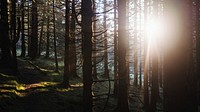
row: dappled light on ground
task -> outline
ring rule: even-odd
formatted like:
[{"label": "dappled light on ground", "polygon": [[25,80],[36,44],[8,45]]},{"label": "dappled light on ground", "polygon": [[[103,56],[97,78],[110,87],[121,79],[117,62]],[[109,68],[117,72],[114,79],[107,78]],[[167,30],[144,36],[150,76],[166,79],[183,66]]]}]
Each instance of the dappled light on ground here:
[{"label": "dappled light on ground", "polygon": [[20,60],[19,63],[20,67],[19,67],[21,74],[18,76],[12,76],[4,74],[0,74],[0,112],[45,112],[43,111],[52,112],[67,112],[73,110],[73,112],[80,112],[82,109],[82,89],[83,85],[81,81],[81,80],[72,79],[71,84],[72,84],[70,88],[67,88],[61,85],[62,76],[58,73],[51,71],[49,72],[47,69],[46,75],[40,72],[41,68],[40,70],[29,63],[29,65],[26,61]]}]

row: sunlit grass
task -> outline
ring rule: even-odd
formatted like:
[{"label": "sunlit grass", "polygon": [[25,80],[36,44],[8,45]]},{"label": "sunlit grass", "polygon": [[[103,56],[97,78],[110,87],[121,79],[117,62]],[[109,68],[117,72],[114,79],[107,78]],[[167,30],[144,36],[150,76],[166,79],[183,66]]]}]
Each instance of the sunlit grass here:
[{"label": "sunlit grass", "polygon": [[12,76],[0,73],[0,77],[11,78],[15,78],[15,76]]},{"label": "sunlit grass", "polygon": [[65,92],[72,91],[74,89],[72,88],[56,88],[56,91],[59,92]]},{"label": "sunlit grass", "polygon": [[78,83],[74,84],[69,85],[72,87],[83,87],[83,83]]}]

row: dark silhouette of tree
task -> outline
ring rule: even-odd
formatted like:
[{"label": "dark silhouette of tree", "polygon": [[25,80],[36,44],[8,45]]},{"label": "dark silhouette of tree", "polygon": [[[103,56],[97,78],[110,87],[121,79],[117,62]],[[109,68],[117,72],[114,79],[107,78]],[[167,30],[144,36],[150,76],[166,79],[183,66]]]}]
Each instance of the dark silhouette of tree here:
[{"label": "dark silhouette of tree", "polygon": [[64,61],[64,77],[63,84],[68,87],[69,85],[69,1],[67,0],[65,2],[66,11],[65,9],[65,46]]},{"label": "dark silhouette of tree", "polygon": [[25,39],[25,0],[22,0],[21,9],[21,25],[22,23],[21,27],[22,25],[21,32],[21,43],[22,41],[21,50],[21,56],[24,57],[25,57],[26,53]]},{"label": "dark silhouette of tree", "polygon": [[96,49],[97,51],[97,44],[96,40],[97,42],[96,33],[96,28],[97,26],[96,25],[97,21],[96,20],[97,18],[95,12],[96,14],[96,10],[97,6],[96,8],[96,2],[95,4],[96,0],[93,0],[92,4],[93,2],[93,14],[94,14],[92,19],[93,23],[92,25],[93,37],[93,57],[92,55],[93,61],[93,79],[97,80],[98,79],[97,74],[97,54],[96,56],[97,52]]},{"label": "dark silhouette of tree", "polygon": [[92,103],[93,105],[92,96],[92,88],[91,90],[92,82],[92,12],[93,14],[92,7],[92,1],[88,0],[82,0],[81,6],[82,26],[82,46],[83,64],[83,86],[84,84],[83,91],[83,102],[84,112],[92,112]]},{"label": "dark silhouette of tree", "polygon": [[[108,39],[107,35],[107,31],[105,31],[103,35],[104,39],[104,75],[107,79],[109,75],[108,64],[108,51],[107,50],[108,48],[107,45],[108,47],[107,43],[108,45],[107,37]],[[103,20],[103,24],[104,30],[107,30],[107,22],[106,17],[107,19],[106,14],[107,3],[106,0],[104,0],[104,6],[103,10],[104,8]]]},{"label": "dark silhouette of tree", "polygon": [[119,112],[127,112],[129,111],[128,102],[128,76],[126,64],[127,43],[126,26],[126,18],[125,20],[126,14],[126,0],[118,0],[118,33],[118,63],[119,75],[118,73],[119,79],[119,83],[118,100],[118,106]]},{"label": "dark silhouette of tree", "polygon": [[197,97],[196,94],[196,79],[194,74],[194,70],[193,64],[194,66],[192,53],[193,55],[192,45],[192,1],[188,0],[181,0],[183,1],[175,0],[166,0],[165,3],[165,22],[169,23],[171,24],[166,26],[166,29],[168,29],[167,34],[165,38],[165,47],[164,51],[165,51],[164,65],[165,69],[164,82],[164,110],[167,112],[197,112],[198,110],[196,102]]},{"label": "dark silhouette of tree", "polygon": [[198,80],[198,89],[197,87],[198,93],[197,92],[198,96],[198,103],[200,106],[200,11],[199,13],[200,7],[200,1],[196,0],[196,31],[197,29],[196,33],[197,31],[196,38],[196,43],[197,47],[196,45],[197,51],[197,57],[196,55],[197,59],[197,63],[196,68],[197,66],[196,70],[197,68],[197,72],[196,72]]},{"label": "dark silhouette of tree", "polygon": [[[149,97],[148,82],[148,45],[147,36],[147,32],[145,32],[144,37],[144,105],[145,111],[148,111],[149,105]],[[148,0],[144,1],[144,27],[147,23],[147,1]],[[145,31],[147,30],[145,26]]]},{"label": "dark silhouette of tree", "polygon": [[57,41],[56,36],[56,28],[55,21],[56,23],[55,18],[55,0],[53,0],[53,32],[54,42],[53,40],[54,48],[54,52],[55,64],[56,66],[55,71],[58,72],[58,64],[57,51],[57,47],[56,42],[57,44],[56,39]]},{"label": "dark silhouette of tree", "polygon": [[[154,35],[152,36],[156,36],[156,37],[152,37],[155,38],[152,43],[152,48],[151,46],[152,50],[151,49],[152,53],[152,82],[151,97],[151,112],[155,112],[156,110],[156,105],[159,93],[158,78],[158,51],[157,53],[158,49],[158,38],[157,36],[160,36],[158,35]],[[153,7],[153,12],[155,19],[158,19],[158,0],[154,0]]]},{"label": "dark silhouette of tree", "polygon": [[10,47],[11,45],[9,37],[9,31],[8,16],[8,10],[7,6],[8,6],[7,0],[1,0],[1,24],[0,29],[1,27],[0,31],[1,35],[0,33],[1,43],[1,66],[6,68],[10,68],[11,64],[10,66],[12,60],[11,59],[11,54]]},{"label": "dark silhouette of tree", "polygon": [[[134,85],[137,86],[138,84],[138,31],[137,27],[138,25],[137,21],[138,21],[137,17],[137,13],[136,13],[134,17],[135,21],[134,22],[135,27],[134,36]],[[134,9],[136,12],[138,11],[138,6],[135,6]],[[137,3],[137,0],[136,1]]]},{"label": "dark silhouette of tree", "polygon": [[44,57],[49,58],[49,54],[50,50],[49,52],[50,42],[50,11],[49,7],[50,9],[49,4],[49,0],[47,0],[47,31],[46,44],[46,56]]},{"label": "dark silhouette of tree", "polygon": [[118,77],[118,44],[117,29],[117,0],[114,0],[114,95],[117,96],[118,92],[118,79],[117,81]]},{"label": "dark silhouette of tree", "polygon": [[77,62],[76,53],[76,37],[75,33],[76,25],[76,20],[75,22],[76,18],[75,20],[76,16],[75,4],[75,0],[72,0],[71,7],[71,18],[70,33],[70,50],[69,48],[70,52],[70,69],[69,71],[71,76],[76,77],[77,77],[76,68],[76,60]]},{"label": "dark silhouette of tree", "polygon": [[38,49],[38,19],[37,6],[37,2],[38,1],[34,0],[32,2],[32,13],[31,28],[32,28],[31,32],[30,47],[31,51],[30,49],[30,55],[31,59],[37,59],[35,58],[39,55],[37,55]]}]

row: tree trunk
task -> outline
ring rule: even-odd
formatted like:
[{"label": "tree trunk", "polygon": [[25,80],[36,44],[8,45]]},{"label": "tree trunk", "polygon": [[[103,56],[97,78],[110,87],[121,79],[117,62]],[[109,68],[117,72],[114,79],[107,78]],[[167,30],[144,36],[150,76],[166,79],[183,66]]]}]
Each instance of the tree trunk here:
[{"label": "tree trunk", "polygon": [[[138,34],[137,23],[138,25],[137,20],[137,14],[136,12],[134,19],[135,19],[134,25],[135,25],[134,43],[134,85],[137,86],[138,84],[138,39],[137,32]],[[135,5],[135,10],[137,13],[138,10],[137,11],[137,6],[135,3],[136,7]],[[137,3],[137,0],[136,1]]]},{"label": "tree trunk", "polygon": [[96,42],[97,44],[96,39],[96,35],[95,37],[96,33],[96,13],[95,15],[96,11],[96,5],[95,1],[97,0],[93,0],[93,11],[94,15],[92,20],[93,22],[92,26],[93,36],[93,58],[92,56],[93,60],[93,79],[98,80],[97,73],[97,65],[96,52],[97,54],[96,49]]},{"label": "tree trunk", "polygon": [[[145,111],[148,111],[149,105],[149,97],[148,82],[148,65],[149,63],[148,58],[149,60],[148,55],[148,45],[147,32],[145,32],[145,33],[144,36],[145,36],[144,39],[144,105]],[[144,1],[144,27],[145,25],[146,26],[147,22],[147,1],[148,0]],[[145,31],[147,30],[146,28],[145,26],[145,30]]]},{"label": "tree trunk", "polygon": [[193,52],[192,51],[192,16],[192,1],[190,0],[167,0],[165,3],[165,20],[167,24],[166,29],[168,29],[168,31],[166,31],[166,36],[164,42],[166,42],[164,52],[165,50],[164,68],[165,66],[164,87],[164,108],[166,112],[196,112],[198,111],[198,107],[196,99],[197,99],[196,92],[197,88],[196,87],[196,78],[194,77],[193,66],[194,65],[192,57]]},{"label": "tree trunk", "polygon": [[69,1],[67,0],[65,2],[66,11],[65,9],[65,46],[64,61],[64,76],[63,74],[64,78],[63,82],[64,86],[67,86],[68,88],[69,84]]},{"label": "tree trunk", "polygon": [[56,66],[55,71],[58,72],[59,72],[58,69],[58,64],[57,51],[56,42],[57,44],[56,39],[57,41],[56,36],[56,32],[55,19],[55,0],[53,0],[53,29],[54,43],[54,54],[55,58],[54,56],[55,60],[55,64]]},{"label": "tree trunk", "polygon": [[114,0],[114,81],[115,79],[114,84],[114,95],[117,96],[118,92],[118,85],[119,81],[118,80],[118,45],[117,30],[117,0]]},{"label": "tree trunk", "polygon": [[84,112],[92,112],[92,106],[93,102],[92,97],[92,63],[92,14],[93,16],[92,9],[92,1],[90,0],[82,0],[81,6],[82,20],[82,40],[83,44],[82,44],[83,62],[83,86],[84,84],[83,91],[83,102]]},{"label": "tree trunk", "polygon": [[46,53],[45,57],[48,58],[49,58],[49,54],[50,40],[50,13],[49,4],[49,0],[47,0],[47,31],[46,44]]},{"label": "tree trunk", "polygon": [[119,17],[118,24],[118,57],[119,67],[119,87],[118,102],[118,106],[119,112],[129,112],[128,99],[128,76],[126,64],[127,42],[126,27],[126,19],[123,18],[126,17],[126,0],[118,0],[118,19]]},{"label": "tree trunk", "polygon": [[[108,78],[109,74],[108,65],[108,59],[107,44],[108,44],[107,41],[107,31],[105,31],[104,34],[104,74],[105,78]],[[106,0],[104,0],[104,9],[103,20],[103,24],[104,30],[107,30],[106,13],[106,6],[107,8],[106,4],[107,6],[106,2],[107,4]]]},{"label": "tree trunk", "polygon": [[24,16],[25,11],[24,4],[25,4],[25,0],[22,0],[22,5],[21,3],[22,10],[21,8],[22,12],[21,11],[22,15],[21,20],[22,25],[20,26],[22,26],[21,31],[21,44],[22,42],[21,49],[21,56],[24,57],[25,57],[26,53],[25,39],[25,32],[24,34],[25,28],[25,23],[24,19],[25,15]]},{"label": "tree trunk", "polygon": [[42,24],[41,25],[41,29],[40,33],[39,40],[38,52],[38,56],[41,56],[41,51],[42,41],[44,28],[45,15],[43,15]]},{"label": "tree trunk", "polygon": [[200,5],[200,1],[198,0],[196,0],[196,5],[197,3],[196,8],[196,27],[197,31],[196,38],[197,39],[196,42],[197,56],[196,55],[197,59],[197,66],[196,64],[197,68],[195,69],[197,69],[197,73],[195,74],[197,74],[198,82],[198,94],[197,92],[198,96],[198,103],[200,106],[200,11],[199,13]]},{"label": "tree trunk", "polygon": [[31,37],[31,41],[30,46],[31,44],[30,49],[31,49],[30,54],[31,59],[36,59],[38,50],[38,21],[37,6],[37,2],[36,1],[32,1],[32,19],[31,24],[32,28]]},{"label": "tree trunk", "polygon": [[71,17],[72,15],[71,20],[71,25],[70,32],[71,36],[70,41],[70,75],[73,77],[77,77],[76,66],[77,59],[76,56],[76,44],[75,29],[76,28],[75,21],[76,16],[75,7],[75,0],[72,0],[72,12]]},{"label": "tree trunk", "polygon": [[8,30],[9,32],[8,17],[8,10],[7,6],[8,6],[7,0],[1,0],[1,24],[0,29],[1,27],[0,31],[1,43],[1,54],[2,52],[1,59],[1,66],[6,68],[10,68],[11,60],[11,55],[10,46],[11,44],[9,38],[9,34]]},{"label": "tree trunk", "polygon": [[[149,111],[154,112],[156,111],[156,105],[159,93],[158,78],[158,51],[157,53],[158,49],[158,38],[157,36],[160,36],[158,35],[154,35],[152,36],[156,36],[156,37],[152,37],[156,39],[150,41],[153,41],[151,42],[152,44],[151,43],[152,47],[151,45],[152,51],[151,49],[152,53],[151,54],[153,55],[151,56],[152,58],[152,82],[151,97],[151,110]],[[156,0],[154,0],[153,7],[153,14],[155,18],[154,19],[158,19],[158,1]],[[156,21],[158,20],[154,20]]]}]

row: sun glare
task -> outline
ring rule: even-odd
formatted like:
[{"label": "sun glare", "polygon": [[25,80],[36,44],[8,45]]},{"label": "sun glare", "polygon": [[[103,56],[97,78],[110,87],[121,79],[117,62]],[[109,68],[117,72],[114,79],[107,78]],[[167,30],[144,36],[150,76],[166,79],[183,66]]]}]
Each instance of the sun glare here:
[{"label": "sun glare", "polygon": [[153,42],[157,40],[158,38],[162,37],[163,31],[163,26],[162,22],[158,20],[153,19],[148,21],[147,20],[146,27],[146,32],[148,40],[148,41]]}]

